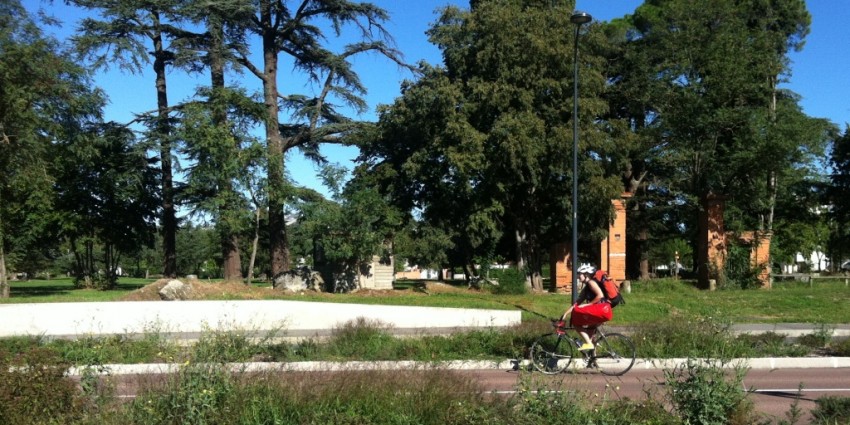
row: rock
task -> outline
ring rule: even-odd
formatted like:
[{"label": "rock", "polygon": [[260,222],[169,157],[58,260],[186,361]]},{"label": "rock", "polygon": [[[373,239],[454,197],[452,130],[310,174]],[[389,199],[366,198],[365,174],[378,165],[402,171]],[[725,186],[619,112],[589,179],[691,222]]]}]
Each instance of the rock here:
[{"label": "rock", "polygon": [[273,280],[273,287],[277,290],[284,290],[294,292],[299,292],[309,290],[320,292],[324,289],[324,280],[319,272],[311,270],[307,267],[301,267],[281,274]]},{"label": "rock", "polygon": [[165,301],[170,301],[187,300],[191,298],[192,290],[191,286],[182,282],[182,281],[174,279],[169,281],[163,288],[158,291],[160,298]]}]

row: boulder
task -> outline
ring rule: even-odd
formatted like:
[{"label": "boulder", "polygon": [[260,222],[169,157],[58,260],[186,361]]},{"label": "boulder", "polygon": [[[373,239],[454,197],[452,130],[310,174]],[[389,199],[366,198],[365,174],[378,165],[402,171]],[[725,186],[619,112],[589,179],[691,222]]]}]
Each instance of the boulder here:
[{"label": "boulder", "polygon": [[168,282],[163,288],[158,291],[160,298],[165,301],[172,301],[187,300],[191,298],[192,292],[192,287],[189,285],[179,280],[173,279]]},{"label": "boulder", "polygon": [[307,290],[322,292],[325,282],[320,273],[312,270],[307,267],[301,267],[279,274],[273,281],[273,287],[277,290],[283,290],[293,292],[301,292]]}]

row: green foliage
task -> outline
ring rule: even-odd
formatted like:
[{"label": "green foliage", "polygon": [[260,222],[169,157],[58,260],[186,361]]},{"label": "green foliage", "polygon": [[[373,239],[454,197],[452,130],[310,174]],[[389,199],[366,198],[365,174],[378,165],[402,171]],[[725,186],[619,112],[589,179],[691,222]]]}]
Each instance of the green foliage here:
[{"label": "green foliage", "polygon": [[128,416],[132,419],[133,423],[141,425],[148,424],[223,424],[232,419],[235,406],[231,406],[237,383],[222,366],[190,364],[181,368],[177,374],[169,377],[163,388],[141,393],[134,400],[130,407]]},{"label": "green foliage", "polygon": [[154,219],[157,206],[155,170],[149,166],[145,149],[135,143],[135,136],[130,130],[115,124],[103,124],[84,129],[82,134],[63,138],[53,146],[58,190],[56,205],[64,239],[75,260],[71,270],[79,287],[105,289],[114,288],[117,282],[117,269],[120,265],[121,255],[137,253],[143,247],[152,245],[155,228]]},{"label": "green foliage", "polygon": [[[401,97],[381,111],[377,137],[362,147],[365,164],[355,173],[355,179],[373,180],[401,211],[416,211],[417,227],[437,230],[432,233],[450,238],[448,264],[469,267],[479,260],[499,256],[513,258],[519,251],[533,275],[539,275],[550,245],[567,233],[569,181],[580,179],[583,228],[596,230],[605,226],[610,213],[610,198],[622,192],[619,178],[604,173],[608,158],[603,135],[594,128],[592,117],[603,112],[601,62],[590,47],[582,61],[585,65],[582,105],[588,111],[580,124],[587,137],[582,140],[581,175],[567,166],[564,153],[570,142],[565,118],[570,110],[568,101],[572,80],[570,63],[573,39],[568,11],[563,3],[508,1],[478,2],[468,10],[447,6],[428,33],[432,42],[442,50],[445,68],[420,65],[421,76],[415,81],[404,82]],[[595,46],[605,43],[591,28],[587,42]],[[590,231],[586,234],[596,238],[600,232]]]},{"label": "green foliage", "polygon": [[528,293],[528,289],[526,285],[526,274],[525,272],[514,267],[510,267],[512,268],[491,270],[490,277],[498,282],[498,285],[488,287],[492,293],[497,294],[522,295]]},{"label": "green foliage", "polygon": [[183,275],[193,274],[202,279],[215,278],[221,277],[221,254],[219,233],[214,229],[208,226],[194,225],[189,223],[179,229],[176,240],[177,250],[177,263],[178,271]]},{"label": "green foliage", "polygon": [[844,397],[832,397],[829,396],[816,399],[816,407],[812,412],[813,420],[813,425],[835,425],[850,422],[850,398]]},{"label": "green foliage", "polygon": [[684,424],[699,425],[724,425],[735,422],[731,420],[736,417],[754,416],[751,403],[746,399],[747,395],[743,388],[743,381],[747,369],[738,365],[732,368],[733,373],[730,377],[724,369],[724,361],[707,361],[690,358],[686,363],[664,373],[665,382],[669,389],[670,400]]},{"label": "green foliage", "polygon": [[742,344],[734,344],[732,335],[729,330],[730,324],[718,318],[707,316],[689,316],[673,315],[665,319],[640,326],[634,333],[633,338],[637,346],[637,351],[643,356],[651,358],[672,356],[677,357],[696,357],[700,356],[713,357],[732,358],[741,356],[744,351]]},{"label": "green foliage", "polygon": [[803,335],[799,339],[799,343],[802,345],[813,348],[824,348],[830,343],[834,329],[829,326],[831,325],[821,324],[819,329],[815,333]]},{"label": "green foliage", "polygon": [[46,345],[59,354],[63,360],[73,365],[86,366],[98,366],[111,363],[140,363],[173,360],[178,351],[173,342],[169,342],[165,336],[157,332],[150,332],[137,336],[130,336],[120,335],[101,337],[86,336],[82,338],[69,340],[59,339]]},{"label": "green foliage", "polygon": [[56,176],[51,169],[51,147],[54,142],[65,140],[97,118],[104,103],[102,93],[93,89],[88,72],[63,52],[58,41],[45,35],[17,0],[0,3],[3,16],[0,26],[0,171],[0,239],[0,298],[8,297],[7,265],[12,271],[32,269],[21,260],[49,257],[49,252],[57,247],[55,229],[54,194],[53,190]]},{"label": "green foliage", "polygon": [[834,140],[831,152],[830,163],[834,171],[831,175],[831,184],[827,190],[827,195],[831,206],[830,215],[835,225],[831,230],[830,247],[836,258],[847,259],[850,255],[850,229],[839,224],[850,222],[850,126],[845,126],[844,133]]},{"label": "green foliage", "polygon": [[831,351],[837,356],[850,357],[850,338],[844,338],[833,343],[831,347]]},{"label": "green foliage", "polygon": [[86,401],[77,390],[75,382],[64,374],[68,365],[55,351],[46,348],[36,347],[13,353],[6,352],[0,347],[0,423],[9,424],[56,424],[73,423],[82,417],[87,407]]},{"label": "green foliage", "polygon": [[750,289],[760,287],[759,276],[761,269],[752,267],[750,256],[750,248],[745,246],[733,245],[728,247],[726,262],[724,269],[724,277],[718,281],[718,289],[726,289],[733,288]]},{"label": "green foliage", "polygon": [[361,358],[365,360],[377,360],[391,358],[393,348],[399,344],[393,343],[394,338],[389,332],[386,325],[368,320],[361,317],[343,324],[333,330],[327,351],[332,357],[347,358]]}]

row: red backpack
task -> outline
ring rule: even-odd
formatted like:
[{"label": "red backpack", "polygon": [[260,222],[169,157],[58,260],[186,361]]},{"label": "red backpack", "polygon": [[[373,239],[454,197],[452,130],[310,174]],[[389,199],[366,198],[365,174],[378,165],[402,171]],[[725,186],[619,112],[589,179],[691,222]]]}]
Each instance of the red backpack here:
[{"label": "red backpack", "polygon": [[599,283],[600,289],[602,290],[604,298],[608,300],[613,308],[621,304],[625,304],[625,301],[620,292],[619,288],[619,284],[612,279],[608,277],[604,270],[597,270],[593,277],[594,280]]}]

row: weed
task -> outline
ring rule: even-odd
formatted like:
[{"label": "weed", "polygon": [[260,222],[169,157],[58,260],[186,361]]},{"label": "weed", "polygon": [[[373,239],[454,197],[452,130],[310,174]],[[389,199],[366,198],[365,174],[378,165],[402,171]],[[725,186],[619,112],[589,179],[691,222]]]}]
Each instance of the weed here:
[{"label": "weed", "polygon": [[665,381],[669,389],[668,396],[672,405],[685,423],[708,425],[725,425],[731,423],[749,424],[754,415],[752,404],[748,403],[747,395],[741,388],[747,369],[741,366],[733,366],[731,376],[725,370],[726,360],[703,360],[689,359],[687,362],[673,369],[664,372]]},{"label": "weed", "polygon": [[64,374],[68,366],[55,351],[42,347],[35,347],[16,354],[0,353],[0,359],[7,359],[0,364],[0,424],[25,424],[72,423],[81,416],[86,408],[85,401],[79,394],[75,383]]},{"label": "weed", "polygon": [[837,356],[841,356],[845,357],[850,356],[850,338],[845,338],[836,341],[832,344],[830,348],[833,355]]},{"label": "weed", "polygon": [[818,329],[814,333],[801,336],[798,341],[801,345],[812,348],[823,348],[828,345],[832,338],[833,328],[826,324],[820,324]]},{"label": "weed", "polygon": [[134,424],[144,425],[149,424],[194,424],[237,423],[228,421],[234,411],[229,401],[237,389],[230,374],[219,366],[214,365],[188,364],[163,384],[144,389],[132,403],[128,413]]},{"label": "weed", "polygon": [[394,358],[391,354],[397,348],[398,340],[391,335],[389,326],[378,321],[373,321],[360,317],[354,320],[349,321],[335,328],[327,344],[327,353],[335,358],[356,358],[364,360],[384,360]]},{"label": "weed", "polygon": [[850,423],[850,398],[846,397],[823,397],[816,400],[816,406],[812,413],[815,425],[834,425]]},{"label": "weed", "polygon": [[644,357],[656,358],[677,357],[737,357],[745,355],[749,348],[743,343],[735,343],[735,339],[730,331],[729,323],[710,316],[683,317],[679,315],[671,315],[668,319],[648,324],[637,329],[633,337],[637,347],[637,351]]},{"label": "weed", "polygon": [[772,357],[776,356],[785,357],[803,357],[811,352],[810,348],[796,344],[787,344],[785,335],[780,334],[773,332],[766,332],[755,334],[742,334],[737,336],[735,342],[743,347],[748,348],[747,353],[748,357]]}]

